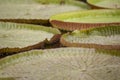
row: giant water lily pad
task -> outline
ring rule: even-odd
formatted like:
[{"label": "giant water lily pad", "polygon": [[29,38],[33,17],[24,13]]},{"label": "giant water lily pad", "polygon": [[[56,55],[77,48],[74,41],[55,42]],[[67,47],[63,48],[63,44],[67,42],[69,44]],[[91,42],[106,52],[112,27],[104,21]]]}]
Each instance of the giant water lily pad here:
[{"label": "giant water lily pad", "polygon": [[3,21],[19,22],[24,23],[29,23],[40,24],[44,24],[48,23],[48,18],[49,20],[50,16],[58,13],[64,12],[78,10],[82,10],[90,8],[85,3],[73,0],[64,0],[66,1],[62,0],[0,0],[0,20]]},{"label": "giant water lily pad", "polygon": [[116,8],[120,8],[120,0],[87,0],[88,3],[94,8],[114,8],[112,9]]},{"label": "giant water lily pad", "polygon": [[18,80],[119,80],[120,78],[120,57],[119,55],[120,51],[113,51],[99,50],[84,48],[57,48],[59,49],[41,50],[31,51],[15,55],[8,57],[5,58],[0,60],[0,79],[5,80],[3,79]]},{"label": "giant water lily pad", "polygon": [[94,28],[94,29],[79,31],[78,30],[73,32],[69,34],[68,33],[63,35],[61,39],[61,43],[65,46],[68,46],[81,47],[97,48],[110,49],[116,49],[120,50],[120,26],[108,26],[106,27]]},{"label": "giant water lily pad", "polygon": [[53,15],[50,19],[51,24],[55,27],[63,30],[67,30],[72,31],[77,29],[78,30],[86,29],[95,27],[99,27],[105,25],[114,25],[112,24],[120,25],[120,18],[119,20],[120,16],[120,10],[116,9],[112,10],[106,9],[102,9],[104,10],[93,10],[81,11],[77,11],[65,13],[57,14],[58,15]]},{"label": "giant water lily pad", "polygon": [[[6,48],[24,48],[22,49],[27,48],[29,51],[29,49],[38,48],[41,46],[41,42],[42,42],[47,39],[47,40],[51,40],[52,37],[56,34],[60,34],[59,30],[56,30],[58,29],[42,26],[34,25],[22,24],[10,23],[0,22],[0,53],[3,53],[1,52],[5,47],[5,50],[7,50]],[[14,49],[13,51],[15,51]]]}]

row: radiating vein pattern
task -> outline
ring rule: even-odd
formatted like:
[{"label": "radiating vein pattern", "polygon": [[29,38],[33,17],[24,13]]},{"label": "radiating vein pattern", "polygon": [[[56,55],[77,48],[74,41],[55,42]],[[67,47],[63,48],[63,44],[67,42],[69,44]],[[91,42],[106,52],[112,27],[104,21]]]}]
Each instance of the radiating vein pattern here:
[{"label": "radiating vein pattern", "polygon": [[[39,51],[34,51],[26,52],[22,54],[17,55],[10,58],[11,57],[6,58],[7,63],[5,63],[5,60],[1,61],[0,64],[0,77],[12,77],[16,79],[14,80],[34,80],[32,79],[39,80],[119,80],[120,78],[120,57],[118,56],[112,55],[104,51],[103,53],[101,50],[101,52],[94,49],[76,48],[61,48],[59,49],[54,49]],[[119,53],[119,52],[120,51],[116,52]]]},{"label": "radiating vein pattern", "polygon": [[[52,28],[49,28],[41,26],[31,25],[24,24],[8,23],[0,22],[0,48],[8,48],[6,47],[13,48],[17,47],[21,48],[26,47],[32,45],[38,44],[40,42],[45,41],[43,40],[47,39],[49,40],[53,37],[54,33],[51,32]],[[53,32],[56,31],[57,33],[57,30],[53,29]],[[45,30],[45,29],[49,31],[48,32],[46,31]]]}]

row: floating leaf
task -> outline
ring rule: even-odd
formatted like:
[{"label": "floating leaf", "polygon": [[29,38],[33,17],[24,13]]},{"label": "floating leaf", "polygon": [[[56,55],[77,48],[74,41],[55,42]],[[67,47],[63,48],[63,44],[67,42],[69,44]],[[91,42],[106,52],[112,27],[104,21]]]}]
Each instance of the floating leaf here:
[{"label": "floating leaf", "polygon": [[120,26],[109,26],[105,27],[95,28],[94,29],[79,31],[77,30],[73,32],[70,34],[64,34],[61,39],[61,43],[65,46],[69,46],[82,47],[96,48],[111,49],[116,49],[120,50]]},{"label": "floating leaf", "polygon": [[48,23],[48,20],[50,17],[51,16],[58,13],[70,11],[79,10],[84,10],[89,8],[87,4],[78,1],[72,0],[64,0],[66,1],[62,0],[29,0],[31,1],[27,0],[0,0],[0,21],[7,21],[14,22],[27,23],[40,24],[44,24]]},{"label": "floating leaf", "polygon": [[120,0],[87,0],[88,3],[94,8],[114,8],[112,9],[116,8],[120,9]]},{"label": "floating leaf", "polygon": [[[16,80],[64,80],[62,79],[67,80],[119,80],[120,78],[120,57],[119,51],[101,51],[93,49],[83,48],[58,48],[56,49],[32,51],[27,52],[11,56],[0,60],[0,78],[5,78],[10,77]],[[117,55],[118,53],[119,55]]]},{"label": "floating leaf", "polygon": [[[4,50],[5,52],[8,51],[6,52],[12,51],[8,49],[11,48],[13,48],[12,52],[13,50],[13,52],[20,49],[16,49],[18,48],[23,48],[23,50],[27,50],[25,49],[29,50],[35,48],[40,48],[43,44],[46,39],[51,40],[54,35],[59,34],[60,34],[59,30],[56,30],[58,29],[42,26],[34,25],[22,24],[10,23],[0,22],[0,52],[1,54]],[[54,39],[55,41],[55,38]]]},{"label": "floating leaf", "polygon": [[89,28],[98,27],[106,25],[114,25],[112,24],[120,25],[120,18],[119,20],[120,16],[120,10],[116,9],[112,10],[106,9],[102,9],[104,10],[93,10],[81,11],[77,11],[65,13],[57,14],[58,15],[53,15],[50,19],[51,24],[55,27],[60,29],[65,30],[71,31],[76,30],[88,29]]}]

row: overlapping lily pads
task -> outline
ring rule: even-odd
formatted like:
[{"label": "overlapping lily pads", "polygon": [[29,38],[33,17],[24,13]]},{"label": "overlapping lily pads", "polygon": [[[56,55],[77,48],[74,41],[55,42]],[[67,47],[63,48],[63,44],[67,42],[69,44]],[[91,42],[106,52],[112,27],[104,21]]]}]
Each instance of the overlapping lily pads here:
[{"label": "overlapping lily pads", "polygon": [[87,0],[87,1],[92,7],[93,8],[111,8],[115,9],[116,8],[120,9],[120,0]]},{"label": "overlapping lily pads", "polygon": [[108,26],[106,27],[94,28],[94,29],[79,31],[78,30],[73,32],[69,34],[68,33],[63,35],[61,39],[61,43],[65,46],[69,46],[80,47],[95,48],[106,49],[115,49],[120,50],[120,26]]},{"label": "overlapping lily pads", "polygon": [[104,9],[100,10],[93,10],[81,11],[77,11],[65,13],[57,14],[58,15],[53,15],[50,19],[51,24],[55,27],[63,30],[71,31],[76,30],[80,30],[92,28],[97,27],[108,25],[120,25],[120,18],[119,20],[120,16],[120,10],[118,9]]},{"label": "overlapping lily pads", "polygon": [[48,22],[48,20],[50,16],[55,14],[58,13],[70,11],[79,10],[84,10],[89,9],[89,6],[82,2],[77,1],[73,0],[0,0],[0,21],[6,21],[15,22],[26,23],[41,24],[47,24]]},{"label": "overlapping lily pads", "polygon": [[[5,51],[5,53],[14,52],[19,52],[17,51],[22,49],[23,51],[30,50],[36,48],[40,48],[45,44],[43,43],[47,40],[46,39],[49,41],[51,40],[54,35],[60,34],[59,30],[57,29],[43,26],[33,25],[24,24],[10,23],[0,22],[0,53],[4,53]],[[54,39],[55,41],[55,38]]]},{"label": "overlapping lily pads", "polygon": [[5,58],[0,60],[0,79],[4,79],[21,80],[64,80],[62,79],[67,80],[119,80],[120,78],[120,55],[120,51],[104,50],[99,50],[84,48],[57,48],[59,49],[41,50],[31,51],[15,55],[8,57]]},{"label": "overlapping lily pads", "polygon": [[[0,58],[7,55],[7,57],[0,59],[0,80],[119,80],[120,78],[120,9],[111,9],[91,10],[87,10],[90,8],[88,5],[77,0],[0,0],[0,21],[6,21],[4,22],[0,22]],[[119,4],[120,0],[87,0],[90,5],[95,8],[120,8]],[[30,25],[33,24],[46,24],[50,22],[55,28],[37,25]],[[51,47],[58,45],[68,46],[63,48],[47,49],[47,48]],[[69,31],[74,31],[72,32],[66,33],[61,36],[61,32],[58,29]],[[21,23],[31,23],[29,24],[19,24]],[[37,49],[44,49],[45,50],[34,50]],[[17,23],[10,23],[12,22],[19,22]],[[78,9],[80,11],[74,11]],[[48,21],[49,17],[51,19]],[[61,13],[66,12],[68,13]],[[18,53],[20,54],[13,54]]]}]

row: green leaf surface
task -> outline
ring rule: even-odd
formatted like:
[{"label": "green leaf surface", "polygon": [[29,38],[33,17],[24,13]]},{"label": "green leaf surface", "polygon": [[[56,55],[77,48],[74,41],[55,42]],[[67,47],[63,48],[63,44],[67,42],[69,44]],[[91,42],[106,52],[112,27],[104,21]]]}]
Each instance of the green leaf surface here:
[{"label": "green leaf surface", "polygon": [[119,17],[120,19],[120,10],[118,9],[110,9],[112,10],[108,9],[104,9],[100,10],[93,10],[79,11],[70,12],[58,14],[57,15],[53,15],[50,19],[50,21],[55,20],[66,22],[70,22],[81,23],[109,23],[120,22]]},{"label": "green leaf surface", "polygon": [[55,34],[60,34],[59,30],[56,30],[58,29],[42,26],[34,25],[24,24],[10,23],[0,22],[0,48],[21,48],[29,46],[34,45],[45,40],[46,39],[50,40]]},{"label": "green leaf surface", "polygon": [[119,80],[120,78],[120,56],[117,55],[115,55],[120,53],[119,51],[102,51],[101,49],[101,51],[93,49],[83,48],[56,48],[58,49],[40,50],[26,52],[8,57],[5,58],[0,60],[0,77],[4,78],[7,77],[11,77],[15,79],[16,80],[51,80],[49,79],[56,80],[64,80],[62,79],[69,80],[91,80]]},{"label": "green leaf surface", "polygon": [[120,26],[104,26],[106,27],[95,28],[87,30],[83,30],[81,31],[77,30],[73,32],[70,34],[64,34],[61,39],[61,43],[65,46],[74,46],[79,47],[77,46],[82,47],[87,47],[102,48],[106,48],[115,49],[119,49],[120,51]]},{"label": "green leaf surface", "polygon": [[117,8],[119,9],[120,7],[120,0],[87,0],[88,3],[94,6],[104,8],[114,8],[112,9]]},{"label": "green leaf surface", "polygon": [[46,19],[47,21],[50,17],[51,16],[55,14],[65,12],[77,10],[85,10],[89,8],[87,4],[80,2],[72,0],[64,0],[66,1],[62,0],[29,0],[31,1],[27,0],[0,0],[0,20],[3,21],[7,21],[22,22],[26,22],[31,21],[28,23],[32,23],[33,20],[35,24],[36,23],[42,23],[44,20],[44,23]]},{"label": "green leaf surface", "polygon": [[68,31],[81,30],[91,28],[103,26],[118,25],[120,25],[120,10],[118,9],[100,9],[98,10],[94,10],[78,11],[68,12],[55,15],[51,16],[50,21],[50,22],[53,26],[54,27],[64,30]]}]

